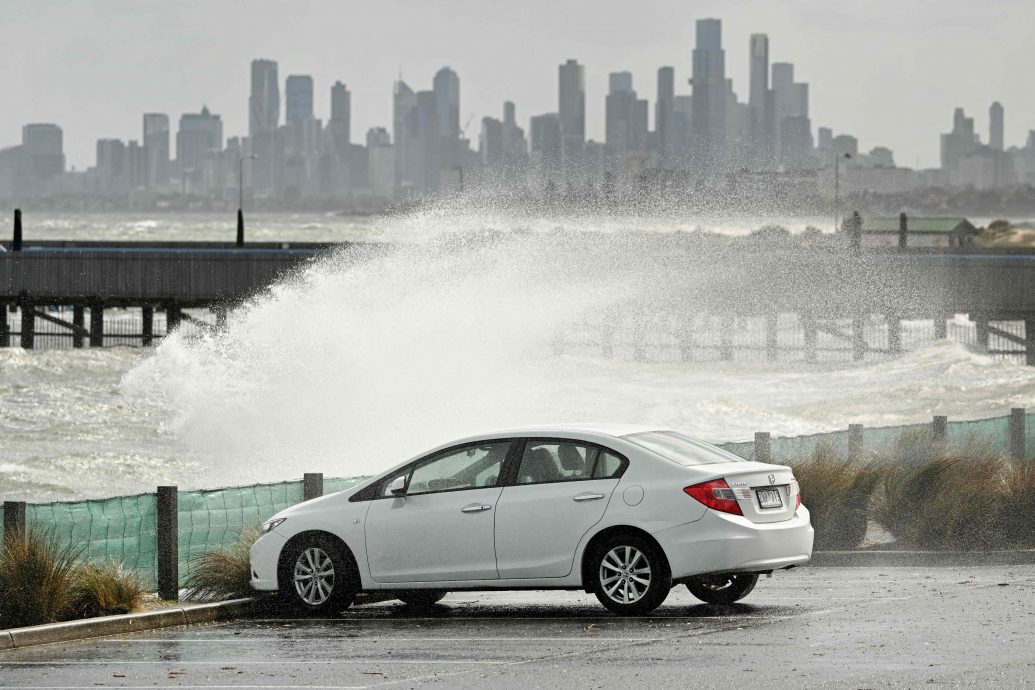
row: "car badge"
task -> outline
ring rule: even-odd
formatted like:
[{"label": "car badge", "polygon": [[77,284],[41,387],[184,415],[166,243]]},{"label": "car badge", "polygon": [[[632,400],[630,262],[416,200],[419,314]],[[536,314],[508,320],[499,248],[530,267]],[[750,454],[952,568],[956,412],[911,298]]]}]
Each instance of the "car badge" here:
[{"label": "car badge", "polygon": [[775,484],[775,482],[776,478],[774,474],[769,474],[768,476],[768,480],[770,484],[771,485]]}]

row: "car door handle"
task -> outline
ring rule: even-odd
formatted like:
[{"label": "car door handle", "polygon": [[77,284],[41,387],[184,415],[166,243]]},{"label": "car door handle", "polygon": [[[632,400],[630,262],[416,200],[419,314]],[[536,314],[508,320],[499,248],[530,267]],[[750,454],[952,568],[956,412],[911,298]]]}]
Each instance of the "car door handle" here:
[{"label": "car door handle", "polygon": [[597,500],[604,498],[604,494],[600,493],[583,493],[573,497],[573,500],[579,502]]},{"label": "car door handle", "polygon": [[493,507],[491,505],[479,504],[474,504],[466,506],[461,509],[463,513],[473,513],[486,511],[491,509]]}]

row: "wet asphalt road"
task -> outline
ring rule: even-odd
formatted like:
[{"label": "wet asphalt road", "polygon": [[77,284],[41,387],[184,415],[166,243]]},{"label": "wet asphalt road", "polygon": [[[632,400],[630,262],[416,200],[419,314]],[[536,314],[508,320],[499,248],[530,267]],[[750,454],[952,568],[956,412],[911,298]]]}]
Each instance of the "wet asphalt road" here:
[{"label": "wet asphalt road", "polygon": [[702,606],[680,586],[651,618],[623,619],[610,616],[592,596],[571,592],[452,593],[429,613],[419,613],[393,601],[354,608],[336,620],[264,619],[168,630],[0,653],[0,687],[54,688],[159,687],[282,688],[303,686],[329,688],[378,687],[782,687],[880,688],[889,687],[1035,687],[1035,566],[970,568],[804,568],[763,579],[742,604],[726,607]]}]

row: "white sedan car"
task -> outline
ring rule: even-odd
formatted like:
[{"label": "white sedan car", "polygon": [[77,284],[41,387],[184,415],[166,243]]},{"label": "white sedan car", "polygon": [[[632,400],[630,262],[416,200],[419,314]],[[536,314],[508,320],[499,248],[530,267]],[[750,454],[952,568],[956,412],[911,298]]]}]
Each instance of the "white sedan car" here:
[{"label": "white sedan car", "polygon": [[709,603],[732,603],[750,593],[760,574],[804,564],[811,556],[814,533],[790,468],[748,461],[676,431],[624,425],[564,425],[506,430],[470,437],[435,448],[349,490],[314,499],[282,511],[269,520],[251,550],[252,587],[277,592],[300,609],[314,613],[334,613],[347,609],[358,592],[387,592],[412,606],[430,605],[454,590],[581,589],[594,593],[605,607],[620,614],[645,614],[662,604],[673,586],[684,583],[695,596]]}]

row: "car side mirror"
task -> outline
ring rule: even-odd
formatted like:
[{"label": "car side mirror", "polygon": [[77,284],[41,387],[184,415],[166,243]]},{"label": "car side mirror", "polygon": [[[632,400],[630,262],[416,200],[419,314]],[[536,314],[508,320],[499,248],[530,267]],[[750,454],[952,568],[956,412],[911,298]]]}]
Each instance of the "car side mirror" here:
[{"label": "car side mirror", "polygon": [[400,476],[391,481],[389,488],[389,492],[394,496],[399,497],[403,497],[407,494],[406,480],[406,476]]}]

